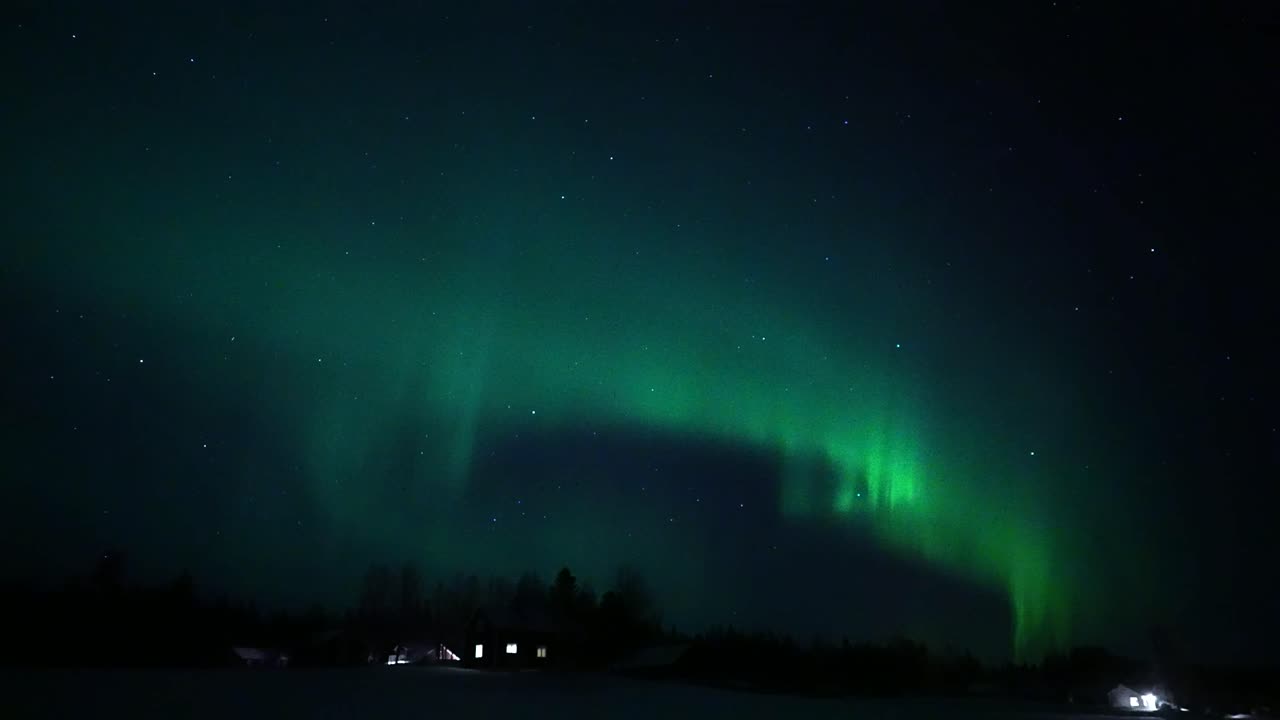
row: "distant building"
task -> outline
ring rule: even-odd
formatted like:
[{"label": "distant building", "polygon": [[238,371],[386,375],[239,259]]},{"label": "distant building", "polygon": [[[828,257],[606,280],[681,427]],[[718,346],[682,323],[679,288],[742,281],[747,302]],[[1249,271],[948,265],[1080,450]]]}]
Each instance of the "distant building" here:
[{"label": "distant building", "polygon": [[479,609],[472,617],[467,627],[466,638],[461,654],[463,664],[469,667],[496,669],[525,669],[546,667],[560,658],[556,653],[565,649],[564,632],[545,616],[519,616],[513,613]]},{"label": "distant building", "polygon": [[287,667],[289,663],[289,655],[280,651],[271,649],[239,646],[232,648],[233,655],[243,667]]}]

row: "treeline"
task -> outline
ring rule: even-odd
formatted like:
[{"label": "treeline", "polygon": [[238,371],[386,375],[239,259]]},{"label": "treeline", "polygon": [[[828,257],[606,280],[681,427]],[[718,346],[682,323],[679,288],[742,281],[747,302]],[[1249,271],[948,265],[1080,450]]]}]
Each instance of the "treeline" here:
[{"label": "treeline", "polygon": [[1108,691],[1121,683],[1141,692],[1154,690],[1161,699],[1202,711],[1233,713],[1261,712],[1280,703],[1280,667],[1249,668],[1210,666],[1181,660],[1175,653],[1156,652],[1151,660],[1138,660],[1118,655],[1100,647],[1079,647],[1046,656],[1040,663],[984,665],[968,653],[936,655],[924,645],[901,637],[882,643],[830,643],[819,639],[802,647],[787,636],[770,633],[745,633],[729,628],[717,628],[687,639],[688,648],[674,665],[643,670],[643,674],[750,691],[830,696],[834,695],[982,697],[1023,700],[1031,703],[1096,708],[1106,705]]},{"label": "treeline", "polygon": [[442,643],[462,653],[468,625],[479,611],[498,624],[533,625],[554,630],[564,643],[553,665],[564,668],[601,668],[630,651],[667,640],[645,579],[632,568],[619,569],[612,586],[600,596],[565,567],[548,582],[529,572],[514,580],[461,574],[429,585],[416,566],[372,565],[364,574],[354,606],[335,612],[317,605],[305,611],[264,612],[251,601],[237,601],[199,589],[189,573],[157,586],[129,581],[121,554],[103,554],[91,573],[50,591],[18,586],[0,588],[11,633],[2,662],[10,666],[77,667],[215,667],[242,664],[233,647],[269,648],[275,656],[287,656],[290,667],[362,665],[381,662],[397,645]]},{"label": "treeline", "polygon": [[837,645],[818,640],[806,645],[799,645],[788,636],[771,633],[745,633],[729,627],[713,629],[689,639],[688,648],[674,665],[668,668],[655,668],[650,674],[680,678],[699,683],[754,691],[824,695],[894,695],[928,693],[965,694],[987,675],[977,659],[967,654],[951,657],[933,656],[926,646],[904,638],[896,638],[884,643],[852,643],[845,638]]},{"label": "treeline", "polygon": [[1150,661],[1135,661],[1098,648],[1079,648],[1044,658],[1040,664],[985,666],[968,653],[937,655],[921,644],[901,638],[882,643],[812,641],[803,645],[784,635],[717,627],[693,636],[665,626],[653,595],[641,573],[621,568],[602,594],[564,568],[548,581],[531,572],[512,579],[460,574],[430,583],[415,566],[372,565],[362,576],[353,606],[338,613],[318,606],[304,611],[264,612],[250,602],[236,602],[200,589],[188,573],[157,586],[127,581],[122,557],[108,552],[91,573],[48,592],[19,586],[0,589],[9,635],[2,657],[4,665],[34,667],[227,667],[244,664],[232,647],[268,648],[274,656],[288,656],[289,667],[357,666],[384,663],[389,654],[406,645],[442,644],[465,654],[468,625],[482,612],[496,625],[535,627],[555,633],[557,647],[548,668],[596,670],[613,669],[665,679],[755,691],[825,695],[986,695],[1090,706],[1103,704],[1107,690],[1122,683],[1138,689],[1159,687],[1179,703],[1199,707],[1257,707],[1277,702],[1273,692],[1280,684],[1276,669],[1209,668],[1184,661],[1166,647]]},{"label": "treeline", "polygon": [[558,667],[600,668],[642,647],[673,640],[672,632],[664,631],[654,598],[644,577],[632,567],[618,569],[611,588],[599,595],[589,584],[580,583],[569,568],[562,568],[549,583],[534,573],[525,573],[514,581],[504,577],[482,579],[475,575],[458,574],[447,581],[438,581],[427,589],[421,573],[411,564],[397,569],[375,564],[366,571],[356,608],[345,617],[346,625],[379,646],[417,640],[435,640],[462,651],[465,629],[477,612],[482,611],[494,624],[535,627],[556,632],[560,645],[554,665]]},{"label": "treeline", "polygon": [[1,588],[9,631],[3,658],[5,665],[36,667],[212,667],[233,665],[237,660],[231,648],[237,645],[289,647],[311,633],[329,627],[334,618],[320,607],[303,613],[264,613],[251,602],[236,602],[225,597],[200,593],[192,576],[185,572],[169,582],[155,585],[128,581],[123,557],[118,552],[101,555],[93,572],[49,591],[19,585]]}]

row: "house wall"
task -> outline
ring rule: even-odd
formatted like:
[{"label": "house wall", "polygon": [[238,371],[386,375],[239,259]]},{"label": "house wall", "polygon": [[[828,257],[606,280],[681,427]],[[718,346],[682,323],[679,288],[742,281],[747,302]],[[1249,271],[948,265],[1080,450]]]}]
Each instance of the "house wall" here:
[{"label": "house wall", "polygon": [[[491,669],[534,669],[548,666],[555,657],[555,643],[547,634],[522,630],[496,630],[486,629],[474,629],[468,636],[465,654],[461,653],[464,666]],[[537,649],[540,645],[547,648],[547,658],[537,658]],[[475,648],[476,644],[483,644],[484,649],[482,658],[475,658]],[[516,643],[516,653],[508,654],[505,649],[508,643]]]}]

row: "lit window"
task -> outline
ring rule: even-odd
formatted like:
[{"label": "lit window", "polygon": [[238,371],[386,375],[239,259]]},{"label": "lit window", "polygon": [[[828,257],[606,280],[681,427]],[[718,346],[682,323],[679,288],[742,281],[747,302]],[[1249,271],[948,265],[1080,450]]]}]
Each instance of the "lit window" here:
[{"label": "lit window", "polygon": [[1147,693],[1141,696],[1142,705],[1144,709],[1153,711],[1157,709],[1157,699],[1155,695],[1151,693]]},{"label": "lit window", "polygon": [[517,654],[517,643],[506,643],[506,654]]},{"label": "lit window", "polygon": [[1139,705],[1139,699],[1134,696],[1130,696],[1129,701],[1130,707],[1137,708]]},{"label": "lit window", "polygon": [[475,647],[475,658],[479,659],[483,657],[483,645],[478,643]]},{"label": "lit window", "polygon": [[546,646],[538,646],[536,652],[536,658],[547,658],[547,650]]}]

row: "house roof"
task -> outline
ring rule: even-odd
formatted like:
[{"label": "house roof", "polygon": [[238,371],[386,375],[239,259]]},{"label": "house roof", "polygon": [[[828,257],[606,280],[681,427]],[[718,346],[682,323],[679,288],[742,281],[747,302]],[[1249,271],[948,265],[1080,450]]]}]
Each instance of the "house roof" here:
[{"label": "house roof", "polygon": [[473,625],[481,621],[487,621],[491,627],[496,630],[553,633],[562,631],[566,629],[547,613],[536,611],[517,612],[508,608],[490,608],[486,607],[477,609],[472,619]]},{"label": "house roof", "polygon": [[1112,700],[1122,699],[1129,697],[1140,697],[1142,693],[1123,684],[1118,684],[1107,692],[1107,697]]}]

